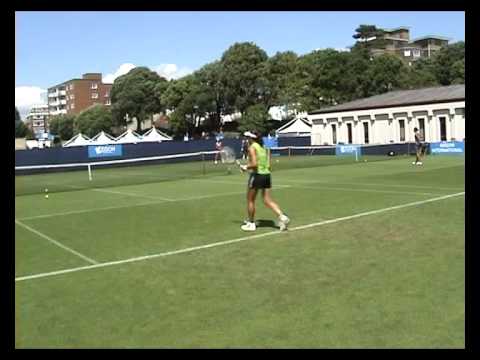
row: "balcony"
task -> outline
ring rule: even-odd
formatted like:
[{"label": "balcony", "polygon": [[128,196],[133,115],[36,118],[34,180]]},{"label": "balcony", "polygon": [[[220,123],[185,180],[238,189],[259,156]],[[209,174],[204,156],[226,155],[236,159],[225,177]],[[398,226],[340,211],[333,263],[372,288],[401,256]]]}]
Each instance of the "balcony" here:
[{"label": "balcony", "polygon": [[66,100],[60,100],[60,105],[66,105],[67,101],[66,103]]},{"label": "balcony", "polygon": [[60,90],[59,93],[60,96],[65,96],[66,94],[66,90]]},{"label": "balcony", "polygon": [[49,104],[50,108],[51,106],[55,107],[60,105],[60,101],[56,100],[56,101],[49,102],[48,106]]},{"label": "balcony", "polygon": [[48,97],[51,98],[57,97],[59,96],[59,92],[57,91],[53,92],[48,93]]}]

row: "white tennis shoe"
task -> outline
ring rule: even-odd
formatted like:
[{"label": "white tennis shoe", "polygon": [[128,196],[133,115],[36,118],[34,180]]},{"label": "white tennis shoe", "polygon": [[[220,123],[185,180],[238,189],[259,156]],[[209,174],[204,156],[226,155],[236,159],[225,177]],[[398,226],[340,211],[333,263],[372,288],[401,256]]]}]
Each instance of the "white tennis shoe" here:
[{"label": "white tennis shoe", "polygon": [[241,226],[241,229],[244,231],[254,231],[256,230],[256,226],[255,222],[246,222],[245,224]]},{"label": "white tennis shoe", "polygon": [[281,231],[287,230],[290,220],[286,215],[282,214],[279,218],[279,227]]}]

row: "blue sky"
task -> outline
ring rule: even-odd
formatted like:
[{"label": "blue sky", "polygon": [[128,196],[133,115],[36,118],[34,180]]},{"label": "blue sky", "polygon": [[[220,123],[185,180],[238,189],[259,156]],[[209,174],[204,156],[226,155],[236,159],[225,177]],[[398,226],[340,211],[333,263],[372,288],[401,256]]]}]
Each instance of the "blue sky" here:
[{"label": "blue sky", "polygon": [[23,108],[29,103],[39,102],[36,94],[55,84],[78,77],[87,72],[100,72],[110,80],[135,66],[147,66],[165,76],[175,78],[197,69],[209,62],[219,59],[224,51],[235,42],[253,41],[271,56],[279,51],[293,50],[300,55],[319,48],[333,48],[342,49],[354,43],[353,32],[361,24],[374,24],[382,28],[410,27],[411,38],[427,35],[441,35],[456,41],[465,40],[465,17],[463,12],[271,12],[16,12],[16,104]]}]

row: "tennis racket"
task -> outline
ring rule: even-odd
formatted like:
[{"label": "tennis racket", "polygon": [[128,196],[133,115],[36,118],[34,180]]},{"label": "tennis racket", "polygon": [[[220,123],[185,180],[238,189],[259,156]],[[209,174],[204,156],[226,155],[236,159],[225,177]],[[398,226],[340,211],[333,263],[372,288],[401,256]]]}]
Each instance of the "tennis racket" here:
[{"label": "tennis racket", "polygon": [[231,148],[227,146],[226,146],[221,150],[220,151],[220,155],[222,162],[229,164],[231,164],[235,163],[236,159],[236,155],[235,151]]}]

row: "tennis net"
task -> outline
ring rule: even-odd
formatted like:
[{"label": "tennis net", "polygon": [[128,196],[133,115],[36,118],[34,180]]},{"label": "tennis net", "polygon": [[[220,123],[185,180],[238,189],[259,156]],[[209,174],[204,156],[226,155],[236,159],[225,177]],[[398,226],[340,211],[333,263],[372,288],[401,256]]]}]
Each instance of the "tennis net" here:
[{"label": "tennis net", "polygon": [[[39,194],[44,193],[47,188],[49,192],[70,191],[93,188],[133,185],[197,177],[229,175],[235,173],[233,164],[222,163],[220,156],[215,156],[219,151],[202,152],[166,155],[153,157],[63,164],[50,164],[31,166],[15,166],[15,195]],[[370,145],[354,146],[346,145],[345,152],[338,146],[292,146],[271,148],[272,160],[272,166],[275,171],[299,168],[304,168],[346,164],[358,162],[387,160],[393,158],[387,154],[393,150],[396,154],[408,155],[406,144],[392,144],[388,145]],[[237,149],[236,158],[241,158],[240,149]],[[214,162],[217,157],[218,163]]]}]

